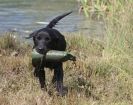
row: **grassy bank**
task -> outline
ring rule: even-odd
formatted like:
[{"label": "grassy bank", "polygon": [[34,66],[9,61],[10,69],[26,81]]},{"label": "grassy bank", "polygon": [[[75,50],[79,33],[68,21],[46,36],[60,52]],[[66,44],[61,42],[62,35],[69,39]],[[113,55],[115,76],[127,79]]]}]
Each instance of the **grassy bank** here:
[{"label": "grassy bank", "polygon": [[[114,57],[113,59],[112,56],[105,56],[105,48],[103,43],[90,39],[86,38],[86,36],[80,35],[71,35],[66,36],[68,44],[67,50],[71,52],[77,56],[77,62],[65,62],[64,65],[65,76],[64,79],[64,83],[68,88],[68,94],[64,97],[58,97],[54,94],[55,92],[51,86],[50,88],[51,78],[53,74],[50,70],[46,70],[47,86],[49,87],[48,89],[53,91],[53,95],[49,96],[46,92],[41,91],[39,85],[38,81],[33,75],[33,73],[30,58],[31,47],[25,44],[21,45],[19,41],[14,42],[14,40],[9,33],[8,36],[0,37],[0,79],[0,105],[57,105],[133,105],[133,78],[131,74],[122,69],[117,66],[112,65],[112,62],[119,60]],[[128,65],[132,62],[126,62],[120,61],[119,63],[122,65]],[[11,53],[15,51],[19,53],[15,57]],[[130,66],[126,69],[132,70],[132,66]],[[9,43],[4,43],[7,39]]]},{"label": "grassy bank", "polygon": [[[53,95],[49,96],[46,92],[41,91],[39,85],[38,81],[33,75],[30,53],[31,53],[32,47],[26,44],[22,44],[17,40],[13,38],[11,33],[3,37],[0,37],[0,105],[19,105],[17,104],[24,105],[133,105],[133,52],[133,43],[132,45],[133,37],[133,25],[132,27],[133,17],[132,0],[125,1],[119,0],[114,0],[107,2],[103,0],[101,6],[106,7],[105,11],[102,15],[106,22],[106,31],[105,38],[103,43],[92,39],[86,38],[86,36],[77,33],[69,35],[66,35],[67,42],[67,50],[73,53],[77,58],[77,62],[64,62],[64,83],[68,88],[68,94],[64,97],[56,97],[54,89],[50,86],[51,80],[52,72],[46,69],[47,84],[49,91],[53,91]],[[89,5],[92,7],[95,3],[100,4],[100,2],[93,2],[93,5]],[[12,54],[13,52],[17,52],[17,55]]]}]

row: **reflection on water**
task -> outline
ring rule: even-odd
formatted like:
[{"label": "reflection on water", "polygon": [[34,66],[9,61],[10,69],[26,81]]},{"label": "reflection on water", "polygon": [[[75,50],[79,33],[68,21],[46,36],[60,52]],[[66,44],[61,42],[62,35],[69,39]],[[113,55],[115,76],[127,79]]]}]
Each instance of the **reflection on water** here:
[{"label": "reflection on water", "polygon": [[[20,32],[22,36],[26,34],[24,32],[32,31],[37,29],[42,28],[47,24],[44,23],[51,21],[54,17],[59,15],[65,12],[67,12],[71,10],[75,10],[77,9],[77,4],[75,1],[77,0],[0,0],[0,32],[3,32],[11,30],[16,30]],[[97,35],[101,34],[102,36],[103,32],[103,24],[94,21],[89,22],[89,20],[87,23],[83,16],[79,15],[76,10],[72,14],[66,17],[59,22],[59,26],[58,24],[55,28],[57,28],[62,32],[68,32],[83,31],[87,33],[87,34],[91,34],[92,33]],[[43,23],[45,24],[42,24]]]}]

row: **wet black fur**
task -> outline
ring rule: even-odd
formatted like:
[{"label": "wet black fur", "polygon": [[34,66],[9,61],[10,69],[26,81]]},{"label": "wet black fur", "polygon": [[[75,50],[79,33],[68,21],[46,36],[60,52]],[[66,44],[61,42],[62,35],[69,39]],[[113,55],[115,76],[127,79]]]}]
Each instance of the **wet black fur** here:
[{"label": "wet black fur", "polygon": [[[55,18],[44,28],[36,31],[30,34],[28,38],[33,38],[34,45],[33,48],[35,48],[38,53],[45,54],[46,56],[46,52],[49,50],[54,50],[65,51],[66,47],[66,41],[64,37],[58,30],[54,29],[52,29],[56,24],[59,20],[73,12],[67,12],[69,13],[65,13]],[[63,62],[47,62],[46,63],[45,58],[40,65],[32,65],[35,67],[34,74],[35,76],[39,78],[40,84],[42,89],[46,89],[45,80],[45,72],[44,68],[47,68],[54,69],[54,75],[52,81],[53,84],[56,84],[56,88],[59,93],[59,94],[63,95]]]}]

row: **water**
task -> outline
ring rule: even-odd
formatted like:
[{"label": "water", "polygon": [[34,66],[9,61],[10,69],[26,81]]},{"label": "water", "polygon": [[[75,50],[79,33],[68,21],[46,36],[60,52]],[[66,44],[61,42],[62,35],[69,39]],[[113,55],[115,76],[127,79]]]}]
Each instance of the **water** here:
[{"label": "water", "polygon": [[76,32],[80,31],[81,32],[85,32],[85,34],[90,35],[100,36],[103,35],[103,30],[104,30],[102,22],[92,21],[85,20],[85,18],[83,15],[79,15],[77,10],[78,6],[76,2],[75,1],[77,0],[0,0],[0,33],[10,31],[15,31],[19,32],[21,36],[26,36],[31,32],[38,29],[42,28],[46,26],[46,24],[41,24],[43,23],[51,21],[53,18],[65,12],[67,12],[71,10],[74,10],[74,12],[70,15],[61,20],[57,26],[55,28],[62,32]]}]

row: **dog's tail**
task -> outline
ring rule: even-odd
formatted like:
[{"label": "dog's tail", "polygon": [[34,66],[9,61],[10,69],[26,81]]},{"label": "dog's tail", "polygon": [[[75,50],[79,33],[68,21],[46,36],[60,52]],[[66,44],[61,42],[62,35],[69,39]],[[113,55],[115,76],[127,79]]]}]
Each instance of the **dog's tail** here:
[{"label": "dog's tail", "polygon": [[58,22],[60,20],[66,16],[72,13],[72,12],[73,11],[69,12],[63,14],[59,16],[58,16],[51,21],[50,22],[46,27],[47,28],[53,28]]}]

